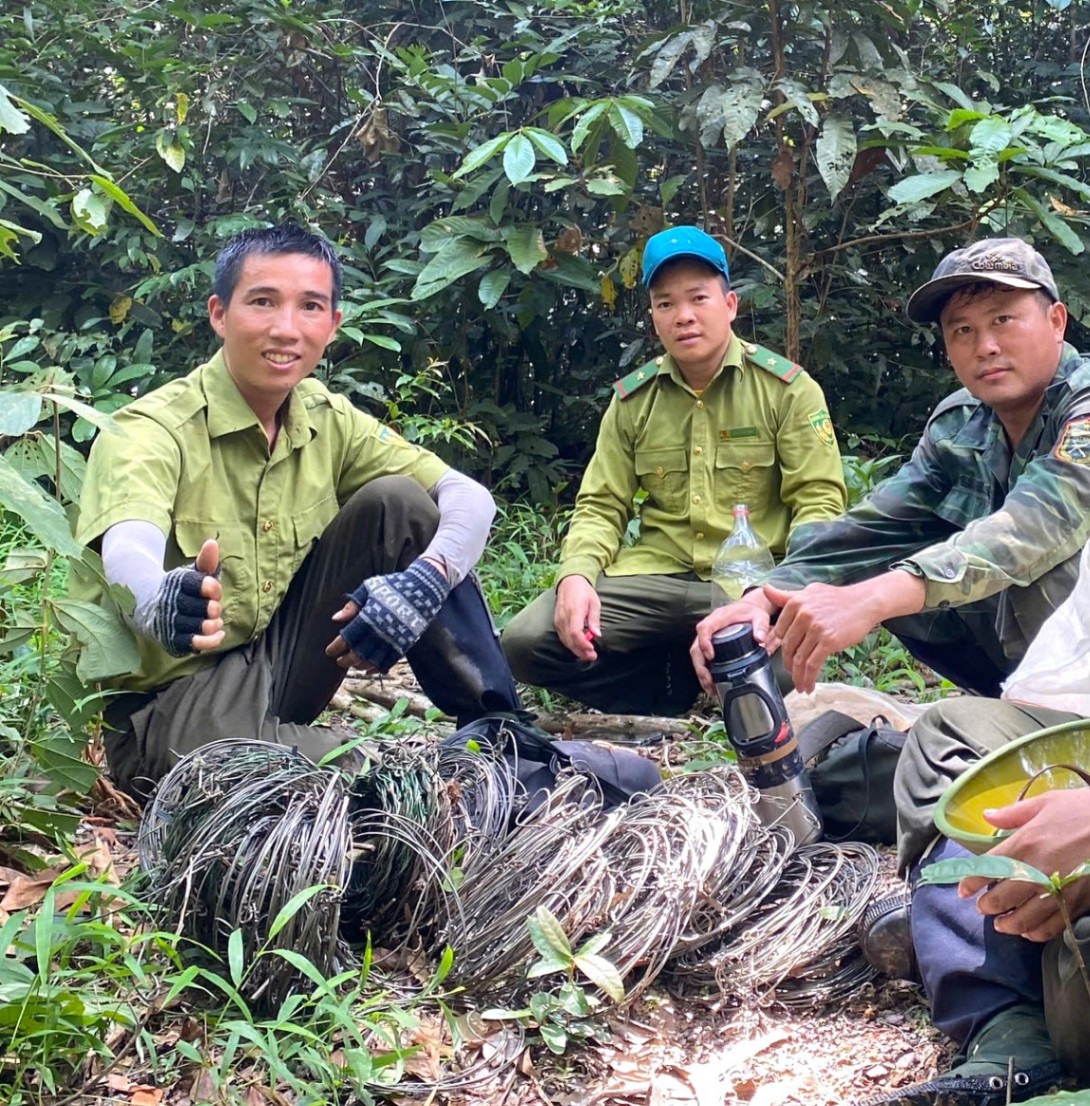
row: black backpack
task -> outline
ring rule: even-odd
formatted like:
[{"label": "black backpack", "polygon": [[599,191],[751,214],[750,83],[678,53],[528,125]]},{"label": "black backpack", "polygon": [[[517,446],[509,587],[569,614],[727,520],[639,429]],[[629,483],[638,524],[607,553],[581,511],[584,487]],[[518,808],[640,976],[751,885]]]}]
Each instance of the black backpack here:
[{"label": "black backpack", "polygon": [[875,716],[869,726],[839,711],[829,710],[818,716],[799,730],[797,738],[804,761],[808,764],[810,780],[825,823],[825,838],[833,842],[849,840],[880,844],[895,844],[897,835],[897,821],[893,790],[894,773],[908,733],[891,726],[888,719],[881,715]]}]

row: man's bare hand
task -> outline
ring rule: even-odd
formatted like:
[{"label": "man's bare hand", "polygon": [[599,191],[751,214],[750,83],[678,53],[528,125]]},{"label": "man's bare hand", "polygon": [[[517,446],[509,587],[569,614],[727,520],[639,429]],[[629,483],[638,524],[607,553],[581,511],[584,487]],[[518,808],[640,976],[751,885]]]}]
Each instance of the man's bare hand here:
[{"label": "man's bare hand", "polygon": [[213,650],[223,643],[225,632],[223,617],[223,591],[221,582],[217,575],[220,564],[220,554],[217,540],[210,539],[204,542],[195,562],[195,570],[204,575],[200,591],[202,598],[208,600],[207,617],[201,622],[200,633],[193,636],[192,645],[194,651],[201,652]]},{"label": "man's bare hand", "polygon": [[[367,673],[375,671],[377,667],[367,662],[352,650],[347,641],[342,635],[338,634],[325,649],[325,655],[335,659],[338,666],[345,670],[355,668]],[[356,616],[361,608],[354,600],[350,599],[331,617],[335,623],[346,624]]]},{"label": "man's bare hand", "polygon": [[762,589],[768,602],[781,610],[766,646],[771,652],[780,647],[784,664],[798,692],[812,692],[827,658],[858,643],[877,625],[889,618],[916,613],[923,608],[925,589],[924,580],[906,571],[894,570],[860,583],[838,586],[812,582],[800,591],[788,592],[767,584]]},{"label": "man's bare hand", "polygon": [[561,580],[557,587],[554,615],[554,626],[561,641],[572,654],[582,661],[596,661],[598,655],[593,643],[602,637],[600,622],[601,605],[599,596],[591,583],[582,576],[572,575]]},{"label": "man's bare hand", "polygon": [[715,688],[707,663],[715,656],[711,639],[715,633],[729,626],[744,623],[752,623],[754,640],[759,644],[766,645],[771,633],[770,620],[776,608],[767,601],[758,588],[738,600],[714,610],[696,626],[696,636],[690,648],[690,657],[695,671],[702,687],[709,695],[715,695]]},{"label": "man's bare hand", "polygon": [[[1067,875],[1090,857],[1090,789],[1079,788],[1072,790],[1056,790],[994,810],[985,811],[985,816],[992,825],[1015,831],[989,851],[989,855],[1005,856],[1020,860],[1047,874]],[[994,916],[995,930],[1040,942],[1059,935],[1064,929],[1063,917],[1056,899],[1034,884],[1021,881],[1003,880],[990,886],[990,881],[982,877],[969,877],[961,881],[958,890],[961,897],[970,897],[983,890],[977,903],[981,913]],[[1090,912],[1090,881],[1082,878],[1064,890],[1064,899],[1073,918]]]}]

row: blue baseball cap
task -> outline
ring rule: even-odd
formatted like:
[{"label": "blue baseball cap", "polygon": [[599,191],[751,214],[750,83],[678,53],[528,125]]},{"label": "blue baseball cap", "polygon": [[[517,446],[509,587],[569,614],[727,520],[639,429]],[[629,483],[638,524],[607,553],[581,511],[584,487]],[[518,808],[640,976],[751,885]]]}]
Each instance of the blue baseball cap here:
[{"label": "blue baseball cap", "polygon": [[703,231],[693,226],[681,226],[661,231],[649,238],[644,248],[642,266],[642,282],[645,287],[649,287],[661,266],[667,262],[684,257],[691,257],[706,263],[729,280],[729,270],[725,253],[720,243]]}]

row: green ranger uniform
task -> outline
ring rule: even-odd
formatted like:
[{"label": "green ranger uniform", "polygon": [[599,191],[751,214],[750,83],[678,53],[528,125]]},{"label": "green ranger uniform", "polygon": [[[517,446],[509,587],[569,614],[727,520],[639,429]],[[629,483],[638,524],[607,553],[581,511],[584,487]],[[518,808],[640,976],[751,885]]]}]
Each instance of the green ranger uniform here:
[{"label": "green ranger uniform", "polygon": [[[698,689],[687,653],[696,624],[712,606],[711,566],[719,546],[731,531],[733,505],[747,503],[753,527],[776,555],[782,555],[790,532],[802,523],[834,518],[846,508],[846,494],[839,453],[821,388],[799,365],[733,336],[716,377],[699,394],[690,387],[668,354],[618,380],[579,491],[556,580],[579,574],[595,585],[602,603],[602,639],[599,660],[588,666],[576,660],[556,636],[553,621],[555,589],[539,597],[510,623],[503,634],[503,646],[517,678],[566,693],[602,710],[647,713],[679,713],[691,706]],[[633,545],[623,544],[637,492],[647,493],[639,508],[640,533]]]},{"label": "green ranger uniform", "polygon": [[[220,351],[207,364],[135,401],[112,416],[118,432],[100,434],[92,451],[80,503],[76,539],[89,546],[116,523],[136,519],[152,522],[167,535],[165,570],[192,563],[207,538],[220,542],[223,594],[230,597],[225,609],[225,640],[216,652],[174,658],[153,641],[140,635],[140,669],[117,680],[113,686],[139,691],[156,688],[215,663],[218,654],[256,640],[267,627],[302,562],[353,491],[383,475],[408,475],[427,490],[449,470],[445,462],[407,441],[313,379],[302,380],[290,393],[275,444],[270,453],[264,429],[228,374]],[[99,599],[95,584],[79,598]],[[255,480],[255,465],[263,471]]]},{"label": "green ranger uniform", "polygon": [[1045,619],[1070,593],[1078,572],[1078,555],[1090,536],[1090,361],[1065,343],[1057,373],[1047,389],[1040,412],[1013,452],[996,414],[963,388],[938,404],[910,461],[842,518],[799,527],[793,532],[787,557],[771,574],[770,583],[793,590],[815,581],[839,585],[864,580],[893,567],[905,568],[926,581],[924,614],[891,620],[888,627],[903,638],[941,649],[983,651],[995,666],[995,683],[1014,668]]}]

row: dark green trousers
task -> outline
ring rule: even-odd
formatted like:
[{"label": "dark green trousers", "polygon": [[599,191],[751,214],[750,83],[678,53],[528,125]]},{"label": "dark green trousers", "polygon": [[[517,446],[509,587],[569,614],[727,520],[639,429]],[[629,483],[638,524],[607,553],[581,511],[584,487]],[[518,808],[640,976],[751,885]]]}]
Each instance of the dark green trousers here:
[{"label": "dark green trousers", "polygon": [[554,628],[555,588],[541,594],[508,624],[500,639],[516,679],[555,691],[606,713],[680,715],[690,708],[701,691],[689,655],[697,623],[711,612],[714,585],[691,575],[602,576],[595,585],[601,601],[602,639],[595,644],[599,657],[594,663],[577,660],[559,639]]},{"label": "dark green trousers", "polygon": [[[438,508],[423,488],[407,477],[383,477],[356,492],[331,523],[298,572],[266,631],[252,642],[217,656],[214,664],[151,693],[120,695],[106,709],[106,754],[112,776],[125,791],[142,799],[180,757],[210,742],[225,738],[245,738],[289,745],[316,761],[344,742],[329,729],[310,725],[327,705],[346,674],[323,652],[339,631],[331,616],[344,605],[345,595],[370,576],[402,570],[424,550],[438,525]],[[464,722],[491,712],[519,709],[516,689],[475,578],[470,577],[458,585],[407,658],[427,696],[441,709]]]}]

